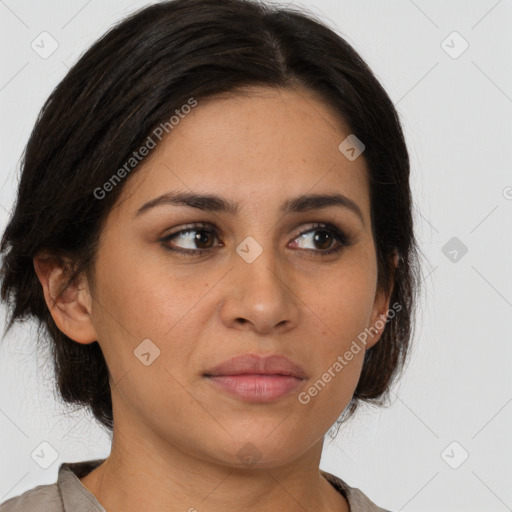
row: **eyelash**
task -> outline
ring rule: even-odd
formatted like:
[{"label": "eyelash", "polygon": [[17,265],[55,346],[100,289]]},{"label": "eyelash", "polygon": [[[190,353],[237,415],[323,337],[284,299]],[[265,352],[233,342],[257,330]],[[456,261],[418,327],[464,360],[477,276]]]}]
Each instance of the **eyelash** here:
[{"label": "eyelash", "polygon": [[[302,236],[313,231],[325,231],[330,234],[339,245],[331,249],[323,251],[319,250],[305,249],[305,251],[310,252],[316,257],[320,257],[325,256],[339,252],[344,248],[350,246],[352,242],[350,238],[342,231],[335,226],[329,223],[315,223],[299,233],[294,239],[294,241]],[[207,224],[202,223],[186,225],[185,229],[172,233],[158,240],[163,246],[167,250],[191,256],[197,256],[202,255],[213,250],[213,248],[203,249],[185,249],[177,247],[170,247],[168,244],[173,238],[191,231],[204,232],[214,234],[217,238],[216,228]]]}]

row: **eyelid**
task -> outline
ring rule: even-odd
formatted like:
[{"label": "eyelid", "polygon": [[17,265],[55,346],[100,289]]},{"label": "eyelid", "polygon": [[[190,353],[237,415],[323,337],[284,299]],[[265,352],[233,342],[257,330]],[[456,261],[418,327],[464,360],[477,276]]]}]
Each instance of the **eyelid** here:
[{"label": "eyelid", "polygon": [[[294,241],[303,235],[316,230],[324,230],[330,232],[337,239],[338,247],[333,249],[325,250],[304,249],[303,251],[312,253],[316,256],[327,255],[338,251],[353,244],[352,236],[347,235],[346,231],[330,222],[311,222],[304,227],[292,238],[288,244]],[[186,254],[191,256],[200,254],[205,255],[212,252],[215,248],[197,249],[185,249],[178,247],[169,247],[166,243],[176,236],[191,231],[203,231],[213,233],[215,238],[219,239],[219,228],[213,224],[201,222],[187,224],[179,227],[179,229],[164,236],[158,239],[164,246],[167,250]],[[215,246],[221,248],[224,244]]]},{"label": "eyelid", "polygon": [[329,222],[313,222],[302,230],[299,234],[295,236],[291,241],[295,240],[304,234],[311,232],[324,230],[331,233],[338,240],[338,244],[342,244],[336,248],[323,251],[319,250],[307,250],[305,251],[320,255],[329,255],[353,244],[353,239],[346,231]]}]

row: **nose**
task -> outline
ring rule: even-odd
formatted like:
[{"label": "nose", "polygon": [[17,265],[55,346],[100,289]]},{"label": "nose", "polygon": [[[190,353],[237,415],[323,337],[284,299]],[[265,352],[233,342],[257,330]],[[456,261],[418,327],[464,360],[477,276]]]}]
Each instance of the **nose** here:
[{"label": "nose", "polygon": [[271,248],[263,248],[263,250],[252,262],[250,258],[244,258],[244,252],[240,251],[241,256],[236,252],[233,257],[233,267],[226,278],[225,291],[220,313],[222,320],[227,326],[232,328],[252,330],[258,333],[267,334],[277,329],[280,333],[292,328],[297,325],[300,309],[300,300],[295,289],[297,280],[292,281],[291,268],[287,267],[285,261],[276,256]]}]

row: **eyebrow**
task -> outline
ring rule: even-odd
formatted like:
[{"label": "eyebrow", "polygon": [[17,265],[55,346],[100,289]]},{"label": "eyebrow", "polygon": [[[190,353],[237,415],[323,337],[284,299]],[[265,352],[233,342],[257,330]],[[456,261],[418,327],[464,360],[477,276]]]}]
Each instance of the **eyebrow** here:
[{"label": "eyebrow", "polygon": [[[239,205],[215,195],[209,194],[202,194],[190,192],[169,192],[155,198],[142,205],[136,212],[135,217],[137,217],[156,207],[172,205],[175,206],[186,206],[198,209],[203,211],[218,212],[224,212],[235,216],[239,210]],[[364,217],[360,208],[353,200],[341,194],[311,194],[307,195],[302,195],[287,200],[281,205],[280,212],[284,214],[303,212],[335,206],[344,208],[350,210],[358,216],[364,225]]]}]

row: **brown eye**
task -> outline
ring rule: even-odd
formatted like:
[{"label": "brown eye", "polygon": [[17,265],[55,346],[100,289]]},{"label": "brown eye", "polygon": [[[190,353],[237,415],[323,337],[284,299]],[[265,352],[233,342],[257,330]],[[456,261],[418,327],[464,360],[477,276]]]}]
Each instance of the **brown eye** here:
[{"label": "brown eye", "polygon": [[[215,247],[214,242],[218,238],[216,229],[207,224],[201,225],[188,225],[179,231],[170,234],[159,240],[165,249],[171,251],[191,256],[210,253]],[[325,256],[340,251],[345,247],[351,244],[350,239],[340,230],[330,224],[319,224],[308,227],[309,229],[299,234],[291,244],[292,248],[306,249],[305,251],[315,256]],[[312,248],[304,247],[301,242],[306,242],[311,241]]]},{"label": "brown eye", "polygon": [[214,242],[217,237],[214,230],[201,226],[195,225],[191,225],[179,231],[171,234],[159,240],[159,241],[163,243],[165,248],[172,251],[180,252],[186,254],[197,254],[208,251],[214,247]]},{"label": "brown eye", "polygon": [[339,251],[345,246],[349,245],[348,237],[338,229],[334,227],[328,227],[328,225],[321,224],[312,227],[306,231],[302,232],[294,241],[292,247],[305,248],[298,243],[298,241],[306,241],[310,240],[313,247],[311,248],[306,248],[308,251],[317,252],[321,255],[330,254]]},{"label": "brown eye", "polygon": [[195,231],[195,235],[193,238],[194,243],[200,247],[197,248],[210,248],[209,243],[210,242],[214,239],[211,232],[203,230],[197,230],[199,231]]}]

